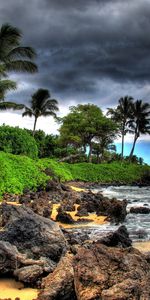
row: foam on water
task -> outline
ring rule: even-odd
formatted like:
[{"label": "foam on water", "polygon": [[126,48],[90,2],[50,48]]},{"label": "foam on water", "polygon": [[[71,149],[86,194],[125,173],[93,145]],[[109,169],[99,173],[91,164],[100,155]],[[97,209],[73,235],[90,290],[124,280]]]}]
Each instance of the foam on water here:
[{"label": "foam on water", "polygon": [[131,207],[144,206],[150,208],[150,187],[125,186],[116,187],[110,186],[111,187],[104,188],[100,188],[100,189],[103,193],[103,195],[108,197],[110,198],[115,197],[120,200],[126,199],[128,202],[127,208],[128,214],[124,223],[126,226],[130,234],[130,237],[134,240],[150,240],[150,214],[133,214],[129,213]]},{"label": "foam on water", "polygon": [[[150,187],[146,187],[128,186],[110,186],[108,187],[102,187],[91,190],[94,192],[102,192],[104,196],[106,196],[110,199],[114,197],[120,200],[126,199],[128,202],[127,208],[128,214],[124,223],[122,224],[127,227],[130,237],[134,241],[150,241],[150,214],[130,214],[130,208],[140,206],[150,207]],[[110,232],[116,230],[119,226],[114,225],[110,224],[102,224],[104,225],[99,225],[92,227],[83,228],[73,229],[79,233],[85,231],[91,239],[100,238]]]}]

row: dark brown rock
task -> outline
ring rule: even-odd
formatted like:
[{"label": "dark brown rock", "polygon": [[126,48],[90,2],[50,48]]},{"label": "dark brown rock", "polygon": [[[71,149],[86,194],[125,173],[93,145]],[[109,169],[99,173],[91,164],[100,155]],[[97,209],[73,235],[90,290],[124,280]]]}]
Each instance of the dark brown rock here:
[{"label": "dark brown rock", "polygon": [[63,209],[59,208],[58,211],[58,213],[56,217],[56,221],[58,221],[62,223],[69,224],[74,224],[75,222],[71,216],[71,215],[61,210]]},{"label": "dark brown rock", "polygon": [[75,276],[74,277],[75,288],[77,299],[84,300],[94,300],[98,299],[105,300],[127,300],[150,299],[150,288],[149,284],[150,276],[150,267],[145,258],[139,251],[132,248],[123,249],[110,247],[105,246],[101,244],[94,244],[88,249],[82,247],[78,249],[78,252],[75,258],[74,267]]},{"label": "dark brown rock", "polygon": [[74,300],[76,299],[74,287],[74,278],[73,261],[73,257],[71,254],[67,253],[64,257],[62,257],[56,268],[53,273],[48,275],[47,277],[43,279],[42,284],[42,290],[39,294],[38,296],[38,300],[52,300],[56,299],[67,300]]},{"label": "dark brown rock", "polygon": [[120,201],[115,198],[111,199],[105,197],[100,193],[95,194],[90,191],[86,193],[85,192],[81,193],[80,206],[79,208],[78,206],[78,213],[83,212],[83,214],[88,212],[90,213],[95,212],[98,216],[101,215],[107,216],[108,221],[113,222],[117,224],[124,221],[126,217],[127,213],[126,208],[127,204],[127,200]]},{"label": "dark brown rock", "polygon": [[23,267],[15,270],[14,272],[14,276],[17,277],[18,280],[25,283],[31,284],[36,283],[37,279],[43,274],[43,270],[42,266],[36,265],[31,265],[29,266]]},{"label": "dark brown rock", "polygon": [[150,208],[146,207],[131,207],[130,212],[130,213],[139,214],[149,214],[150,212]]},{"label": "dark brown rock", "polygon": [[104,237],[97,242],[100,243],[101,243],[109,247],[118,247],[123,248],[130,247],[132,244],[132,242],[130,238],[127,230],[125,226],[123,225],[122,225],[114,232],[109,234],[105,237]]}]

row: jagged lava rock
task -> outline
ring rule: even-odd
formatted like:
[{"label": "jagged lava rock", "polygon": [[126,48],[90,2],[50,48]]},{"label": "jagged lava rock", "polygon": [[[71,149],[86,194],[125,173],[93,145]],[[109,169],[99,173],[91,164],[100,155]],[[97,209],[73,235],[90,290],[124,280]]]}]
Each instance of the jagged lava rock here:
[{"label": "jagged lava rock", "polygon": [[72,255],[68,253],[63,257],[62,257],[53,273],[49,274],[46,278],[43,279],[42,284],[42,289],[40,293],[39,292],[38,300],[51,300],[55,299],[68,300],[75,300],[76,298],[74,287],[74,280],[73,259],[73,255]]},{"label": "jagged lava rock", "polygon": [[150,212],[150,208],[146,207],[141,207],[143,206],[139,207],[131,207],[130,209],[130,213],[139,214],[149,214]]},{"label": "jagged lava rock", "polygon": [[66,242],[64,236],[57,223],[56,223],[49,219],[40,216],[36,214],[30,209],[26,207],[22,206],[17,206],[2,204],[1,210],[3,223],[5,224],[4,230],[0,232],[0,241],[6,241],[15,246],[16,246],[19,251],[23,253],[27,253],[31,258],[38,259],[44,256],[57,262],[60,258],[62,254],[66,251]]},{"label": "jagged lava rock", "polygon": [[74,273],[75,271],[74,279],[76,295],[78,300],[94,300],[98,299],[105,300],[136,300],[141,299],[146,300],[150,299],[150,287],[149,283],[150,277],[150,267],[145,258],[139,251],[131,247],[124,249],[109,247],[98,243],[94,243],[96,244],[91,245],[89,249],[82,247],[78,249],[78,252],[75,258],[74,267]]}]

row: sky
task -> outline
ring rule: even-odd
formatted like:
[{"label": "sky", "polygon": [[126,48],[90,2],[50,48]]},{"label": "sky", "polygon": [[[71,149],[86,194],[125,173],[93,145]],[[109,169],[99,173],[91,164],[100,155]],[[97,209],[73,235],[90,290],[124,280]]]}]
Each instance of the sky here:
[{"label": "sky", "polygon": [[[37,51],[37,57],[35,61],[39,67],[39,72],[35,74],[13,73],[9,73],[9,78],[16,81],[18,88],[16,91],[8,93],[7,99],[28,105],[32,94],[39,88],[44,88],[49,89],[52,97],[58,100],[60,109],[60,116],[67,114],[70,106],[80,103],[93,103],[99,106],[105,111],[109,107],[115,107],[121,97],[127,95],[132,96],[135,100],[140,99],[146,102],[150,103],[150,0],[75,0],[32,0],[28,1],[20,0],[0,0],[0,26],[4,23],[8,23],[19,28],[22,32],[22,45],[27,46],[31,46]],[[14,113],[7,112],[1,113],[0,124],[6,123],[10,125],[31,128],[33,127],[33,119],[26,117],[22,118],[20,112]],[[145,161],[150,163],[148,155],[150,147],[150,138],[142,135],[136,148],[140,156],[144,155]],[[47,133],[57,132],[58,126],[51,118],[44,119],[38,120],[37,129],[42,129]],[[125,140],[131,145],[133,137],[128,135]]]}]

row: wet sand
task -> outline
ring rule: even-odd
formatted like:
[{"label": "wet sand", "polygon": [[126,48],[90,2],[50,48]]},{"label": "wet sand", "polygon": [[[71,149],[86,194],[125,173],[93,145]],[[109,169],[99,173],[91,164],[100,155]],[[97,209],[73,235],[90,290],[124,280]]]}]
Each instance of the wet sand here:
[{"label": "wet sand", "polygon": [[[57,223],[65,228],[69,228],[86,227],[91,226],[102,225],[108,223],[106,220],[105,222],[106,216],[98,216],[94,213],[90,213],[89,216],[85,216],[81,217],[75,216],[77,212],[78,204],[75,204],[75,211],[67,212],[67,213],[71,215],[74,221],[77,221],[77,219],[87,219],[92,220],[92,222],[88,222],[84,224],[85,223],[73,224],[73,225],[61,223],[62,222],[57,222]],[[51,217],[55,222],[57,214],[58,213],[57,210],[59,208],[60,204],[55,204],[54,203]]]},{"label": "wet sand", "polygon": [[144,253],[146,252],[150,252],[150,241],[144,241],[140,242],[135,242],[133,243],[133,247],[137,248],[138,250]]},{"label": "wet sand", "polygon": [[0,299],[4,299],[9,298],[12,300],[15,300],[16,297],[20,298],[20,300],[32,300],[36,299],[38,294],[38,290],[36,289],[26,288],[25,289],[23,284],[12,279],[0,279]]}]

